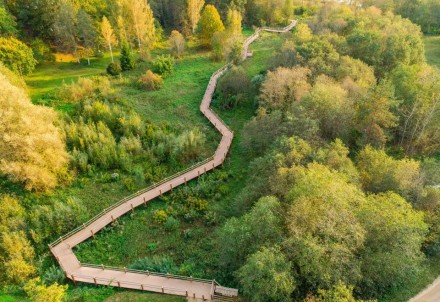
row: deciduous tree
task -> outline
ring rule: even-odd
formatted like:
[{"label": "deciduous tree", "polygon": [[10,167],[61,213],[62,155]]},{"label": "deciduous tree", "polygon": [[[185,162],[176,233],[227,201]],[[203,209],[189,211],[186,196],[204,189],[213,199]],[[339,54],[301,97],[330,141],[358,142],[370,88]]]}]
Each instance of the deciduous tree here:
[{"label": "deciduous tree", "polygon": [[116,42],[116,38],[110,23],[106,16],[103,16],[101,24],[101,33],[103,37],[110,52],[111,56],[112,62],[114,62],[112,47]]},{"label": "deciduous tree", "polygon": [[217,10],[214,5],[206,5],[203,11],[198,24],[198,29],[199,35],[203,45],[207,46],[211,44],[212,36],[217,32],[221,32],[225,30],[223,23]]},{"label": "deciduous tree", "polygon": [[8,177],[13,181],[24,183],[28,190],[46,191],[57,186],[60,175],[65,175],[67,160],[67,154],[65,150],[65,145],[60,132],[54,125],[57,119],[56,113],[52,109],[33,105],[24,91],[11,85],[4,75],[0,74],[0,112],[0,172]]},{"label": "deciduous tree", "polygon": [[189,21],[190,27],[193,33],[194,33],[198,23],[200,19],[200,13],[206,1],[202,0],[187,0],[187,14]]}]

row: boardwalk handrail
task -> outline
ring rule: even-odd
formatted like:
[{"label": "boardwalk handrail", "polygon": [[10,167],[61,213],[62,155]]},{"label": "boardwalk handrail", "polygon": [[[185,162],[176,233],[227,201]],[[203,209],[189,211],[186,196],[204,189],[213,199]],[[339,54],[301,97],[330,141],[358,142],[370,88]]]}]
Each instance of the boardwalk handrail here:
[{"label": "boardwalk handrail", "polygon": [[191,281],[195,281],[210,284],[214,282],[216,281],[213,279],[207,279],[191,277],[184,276],[171,274],[167,273],[160,273],[143,270],[140,270],[125,268],[109,266],[98,265],[85,263],[81,263],[81,266],[85,267],[102,269],[103,270],[110,270],[123,272],[134,273],[145,275],[164,277],[175,279]]},{"label": "boardwalk handrail", "polygon": [[157,183],[152,184],[152,185],[124,198],[118,202],[106,208],[86,222],[76,228],[68,233],[62,236],[53,242],[49,244],[50,249],[55,246],[67,238],[72,236],[90,225],[97,220],[102,217],[107,213],[130,200],[158,187],[172,179],[173,179],[182,175],[213,160],[214,156],[208,158],[189,167],[188,168],[166,178]]},{"label": "boardwalk handrail", "polygon": [[[213,73],[210,79],[201,104],[200,109],[209,120],[222,135],[222,139],[214,155],[188,168],[166,178],[125,198],[105,209],[80,226],[48,245],[50,249],[66,274],[73,281],[92,283],[105,282],[103,285],[115,286],[145,290],[158,291],[164,293],[189,296],[187,286],[192,287],[190,284],[194,281],[198,287],[210,284],[209,291],[211,297],[202,295],[197,298],[212,298],[216,288],[220,288],[218,281],[196,278],[137,270],[92,264],[81,264],[75,256],[72,249],[75,246],[101,230],[114,220],[113,213],[117,219],[141,204],[141,198],[137,198],[144,194],[143,200],[144,204],[176,186],[183,184],[220,165],[224,162],[231,145],[234,133],[228,126],[210,107],[219,78],[231,67],[233,63],[228,63]],[[136,276],[151,275],[157,278],[169,278],[185,284],[178,289],[130,281],[130,279],[119,280],[112,278],[98,277],[101,273],[108,277],[114,276],[114,272],[122,279],[124,274],[118,274],[118,272],[130,273]],[[290,25],[282,29],[257,29],[255,33],[246,39],[243,48],[243,59],[246,59],[248,49],[251,43],[257,39],[261,30],[265,30],[273,32],[280,32],[289,30],[297,24],[295,20]],[[71,238],[75,235],[82,232],[83,236]],[[194,299],[197,292],[192,291]],[[95,230],[90,227],[93,223]],[[201,172],[200,167],[204,167]]]}]

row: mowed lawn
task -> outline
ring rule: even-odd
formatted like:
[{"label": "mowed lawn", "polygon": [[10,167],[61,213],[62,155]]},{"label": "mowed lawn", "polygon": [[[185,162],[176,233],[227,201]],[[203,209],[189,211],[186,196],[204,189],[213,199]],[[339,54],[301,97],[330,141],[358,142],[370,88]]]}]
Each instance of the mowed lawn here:
[{"label": "mowed lawn", "polygon": [[80,64],[74,62],[72,56],[64,55],[56,55],[56,61],[42,64],[38,66],[34,72],[25,78],[32,100],[36,101],[47,96],[47,94],[52,92],[64,83],[69,84],[81,77],[87,77],[105,74],[107,65],[111,62],[110,54],[106,54],[100,58],[92,58],[89,66],[85,60],[82,60]]},{"label": "mowed lawn", "polygon": [[428,35],[424,37],[425,47],[426,56],[428,64],[440,68],[440,36],[434,36]]}]

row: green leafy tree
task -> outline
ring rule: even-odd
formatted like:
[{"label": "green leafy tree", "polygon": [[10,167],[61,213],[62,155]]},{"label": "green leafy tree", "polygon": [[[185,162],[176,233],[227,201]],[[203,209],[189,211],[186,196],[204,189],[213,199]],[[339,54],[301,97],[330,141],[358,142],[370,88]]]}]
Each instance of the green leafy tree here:
[{"label": "green leafy tree", "polygon": [[221,32],[225,30],[223,23],[217,10],[214,5],[206,5],[202,13],[200,20],[198,24],[198,33],[200,38],[203,45],[210,46],[213,35],[217,32]]},{"label": "green leafy tree", "polygon": [[253,301],[258,302],[280,302],[290,300],[290,296],[295,289],[296,283],[290,270],[290,264],[278,247],[269,248],[263,247],[262,249],[249,256],[245,264],[240,269],[237,275],[239,279],[244,295],[248,297]]},{"label": "green leafy tree", "polygon": [[78,63],[80,63],[80,59],[78,51],[78,44],[77,25],[78,21],[77,16],[77,10],[71,2],[67,0],[61,0],[55,19],[53,26],[54,33],[56,38],[58,48],[62,51],[69,53],[73,53],[76,58]]},{"label": "green leafy tree", "polygon": [[398,117],[394,115],[395,109],[397,106],[397,102],[394,97],[394,91],[389,82],[381,82],[380,84],[372,88],[368,92],[360,102],[357,114],[357,128],[361,134],[361,145],[369,144],[375,147],[380,148],[384,147],[386,143],[391,137],[389,130],[397,126]]},{"label": "green leafy tree", "polygon": [[355,284],[361,277],[361,264],[357,256],[363,246],[366,234],[365,230],[356,215],[358,205],[365,202],[365,197],[360,189],[347,181],[347,176],[339,173],[330,171],[327,167],[317,164],[311,164],[306,168],[292,168],[291,173],[284,175],[295,179],[293,188],[287,197],[291,205],[287,220],[289,237],[287,241],[289,248],[287,253],[297,269],[298,277],[310,287],[315,289],[331,287],[341,280],[349,284]]},{"label": "green leafy tree", "polygon": [[120,58],[120,64],[122,71],[126,71],[131,70],[135,67],[135,59],[131,51],[128,46],[128,44],[124,42],[122,46],[122,48]]},{"label": "green leafy tree", "polygon": [[78,35],[85,49],[88,65],[90,65],[90,57],[93,51],[93,49],[96,45],[98,37],[98,34],[94,26],[92,18],[87,13],[87,12],[82,9],[78,11],[77,19],[78,23],[77,24]]},{"label": "green leafy tree", "polygon": [[367,197],[368,202],[360,204],[360,211],[359,218],[366,230],[365,247],[360,254],[362,275],[361,286],[362,292],[365,297],[376,297],[411,280],[416,275],[420,272],[424,256],[420,250],[427,231],[427,226],[424,221],[424,216],[422,212],[415,211],[410,204],[397,194],[389,192],[377,195],[371,195]]},{"label": "green leafy tree", "polygon": [[232,218],[228,220],[220,232],[221,240],[224,243],[221,252],[221,262],[227,271],[233,271],[239,268],[249,254],[256,252],[262,246],[269,246],[273,244],[277,244],[281,238],[281,220],[278,213],[280,206],[279,201],[273,197],[263,197],[253,207],[250,212],[239,218]]},{"label": "green leafy tree", "polygon": [[7,67],[13,71],[20,75],[27,75],[33,71],[37,62],[34,58],[32,50],[22,42],[12,37],[0,37],[0,61]]},{"label": "green leafy tree", "polygon": [[18,33],[17,28],[17,24],[13,17],[10,14],[6,9],[5,7],[1,6],[0,7],[0,35],[5,36],[9,35],[10,36],[14,36]]},{"label": "green leafy tree", "polygon": [[422,183],[422,177],[420,169],[420,163],[411,159],[396,160],[389,156],[382,150],[377,150],[367,145],[358,155],[357,164],[360,175],[361,182],[365,190],[376,193],[382,192],[393,191],[402,195],[410,200],[415,201],[419,197]]}]

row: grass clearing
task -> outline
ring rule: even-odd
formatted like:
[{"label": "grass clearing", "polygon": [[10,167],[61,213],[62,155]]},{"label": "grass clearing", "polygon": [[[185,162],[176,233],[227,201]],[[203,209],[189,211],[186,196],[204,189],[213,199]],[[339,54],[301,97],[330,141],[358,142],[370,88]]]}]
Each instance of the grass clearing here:
[{"label": "grass clearing", "polygon": [[[216,273],[215,227],[209,227],[200,222],[186,223],[182,221],[179,230],[168,232],[153,221],[153,212],[157,209],[164,209],[171,200],[165,201],[159,198],[149,203],[147,208],[139,208],[132,214],[122,217],[115,226],[110,226],[98,234],[96,240],[88,240],[77,247],[76,253],[80,261],[87,263],[102,263],[121,267],[126,266],[140,258],[156,256],[167,256],[171,258],[179,265],[193,263],[197,263],[197,267],[191,267],[192,275],[205,278],[217,278]],[[247,154],[241,150],[240,145],[241,131],[244,124],[252,118],[255,108],[253,99],[230,111],[223,111],[218,108],[215,109],[225,121],[235,132],[235,137],[230,154],[224,166],[219,173],[224,171],[233,175],[227,182],[228,191],[220,200],[208,200],[210,209],[222,215],[229,203],[240,190],[246,177],[248,158]],[[253,45],[254,57],[242,64],[250,78],[270,68],[270,58],[274,50],[281,45],[282,39],[278,36],[270,34],[263,34],[262,38]],[[219,68],[208,61],[204,64],[205,58],[199,58],[196,65],[187,68],[195,75],[201,72],[196,70],[197,66],[207,68],[213,71]],[[198,98],[195,104],[187,103],[189,114],[197,112],[201,98]],[[190,81],[184,79],[182,85],[189,85]],[[188,117],[174,118],[184,122]],[[172,112],[173,105],[165,105],[171,107],[167,111]],[[179,100],[170,101],[177,105]],[[189,186],[193,186],[197,183],[193,181]],[[205,175],[199,180],[203,183]],[[171,94],[172,87],[168,88]],[[201,77],[199,81],[204,81]],[[216,139],[215,144],[219,143]]]},{"label": "grass clearing", "polygon": [[425,50],[427,61],[430,65],[440,68],[440,36],[438,36],[426,35],[425,37],[424,35]]}]

